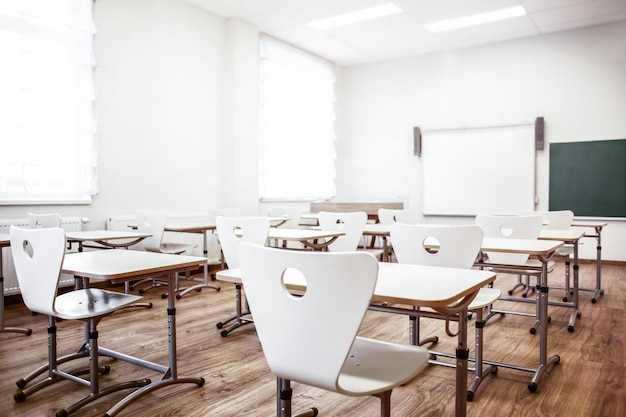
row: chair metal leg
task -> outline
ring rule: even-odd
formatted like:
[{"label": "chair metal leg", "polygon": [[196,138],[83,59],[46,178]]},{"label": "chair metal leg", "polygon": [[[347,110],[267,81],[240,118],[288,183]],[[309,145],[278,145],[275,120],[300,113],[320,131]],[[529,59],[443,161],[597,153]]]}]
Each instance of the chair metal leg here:
[{"label": "chair metal leg", "polygon": [[[422,346],[428,343],[434,344],[438,343],[438,337],[434,336],[420,340],[420,327],[419,322],[420,318],[416,316],[409,316],[409,344],[416,346]],[[415,311],[419,311],[419,307],[414,307]]]},{"label": "chair metal leg", "polygon": [[292,416],[291,409],[292,390],[290,384],[290,380],[281,378],[277,378],[277,417],[316,417],[318,414],[318,409],[314,407],[299,412]]},{"label": "chair metal leg", "polygon": [[380,398],[380,416],[383,417],[391,417],[391,395],[392,391],[390,390],[377,394],[376,396]]},{"label": "chair metal leg", "polygon": [[476,310],[475,335],[475,362],[474,377],[468,388],[467,395],[467,401],[473,401],[476,392],[479,386],[486,376],[490,374],[496,374],[498,370],[497,366],[491,365],[487,369],[483,369],[483,330],[485,323],[483,319],[483,309]]},{"label": "chair metal leg", "polygon": [[[56,417],[65,417],[79,409],[83,406],[111,393],[124,389],[141,387],[151,383],[150,379],[145,379],[123,382],[100,390],[99,383],[99,374],[110,372],[108,366],[103,368],[99,366],[99,361],[97,335],[97,324],[101,318],[93,318],[88,320],[86,324],[88,330],[89,340],[78,353],[66,356],[62,358],[57,358],[57,341],[55,321],[54,317],[49,317],[48,334],[48,364],[44,367],[48,372],[47,377],[34,385],[18,392],[14,396],[15,402],[23,402],[29,396],[38,391],[63,379],[67,379],[89,387],[89,394],[85,397],[66,408],[57,412]],[[73,359],[88,356],[90,360],[88,372],[83,370],[71,373],[59,370],[58,365]],[[20,389],[28,382],[23,379],[17,382]],[[89,373],[89,379],[87,380],[78,376],[84,373]],[[30,375],[37,375],[40,368]]]},{"label": "chair metal leg", "polygon": [[[245,310],[242,307],[242,302],[244,297],[242,297],[242,284],[236,284],[235,289],[236,314],[233,316],[223,321],[218,322],[215,326],[219,329],[223,329],[220,333],[222,337],[226,337],[232,331],[244,325],[254,323],[248,306],[247,300],[245,301],[246,305]],[[224,330],[224,326],[233,321],[235,322],[225,329]]]}]

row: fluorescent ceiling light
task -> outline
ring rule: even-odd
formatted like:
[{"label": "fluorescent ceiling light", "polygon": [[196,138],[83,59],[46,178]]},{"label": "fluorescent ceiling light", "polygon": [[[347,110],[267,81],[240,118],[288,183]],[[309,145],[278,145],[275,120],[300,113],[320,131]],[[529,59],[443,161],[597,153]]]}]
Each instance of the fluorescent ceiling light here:
[{"label": "fluorescent ceiling light", "polygon": [[526,15],[525,9],[521,6],[514,7],[478,14],[453,19],[435,22],[424,25],[425,29],[431,32],[438,32],[449,31],[477,25]]},{"label": "fluorescent ceiling light", "polygon": [[394,14],[401,13],[402,11],[399,7],[392,3],[388,3],[378,6],[360,10],[335,16],[328,18],[315,21],[308,23],[308,25],[317,30],[325,30],[355,23],[363,21],[370,20]]}]

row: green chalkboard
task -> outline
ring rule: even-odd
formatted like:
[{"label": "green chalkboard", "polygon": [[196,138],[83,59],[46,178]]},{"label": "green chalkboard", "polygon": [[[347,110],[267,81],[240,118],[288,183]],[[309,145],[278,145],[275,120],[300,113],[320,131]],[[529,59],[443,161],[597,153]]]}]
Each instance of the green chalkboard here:
[{"label": "green chalkboard", "polygon": [[559,143],[550,143],[549,210],[559,210],[568,209],[573,211],[576,216],[603,217],[617,217],[626,218],[626,139],[612,140]]}]

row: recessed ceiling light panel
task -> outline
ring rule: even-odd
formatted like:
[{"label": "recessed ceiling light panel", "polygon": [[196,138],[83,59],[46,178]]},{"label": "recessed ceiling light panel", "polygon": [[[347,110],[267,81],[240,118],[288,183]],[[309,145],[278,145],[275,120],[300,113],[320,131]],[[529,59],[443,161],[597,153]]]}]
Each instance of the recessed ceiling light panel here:
[{"label": "recessed ceiling light panel", "polygon": [[484,13],[467,16],[459,18],[434,22],[424,25],[425,29],[431,32],[439,32],[450,31],[487,23],[497,21],[518,17],[526,15],[525,9],[521,6],[517,6],[515,7],[507,8]]},{"label": "recessed ceiling light panel", "polygon": [[398,6],[392,3],[388,3],[378,6],[360,10],[331,17],[315,21],[308,23],[309,26],[317,30],[326,30],[359,22],[375,19],[394,14],[401,13],[402,11]]}]

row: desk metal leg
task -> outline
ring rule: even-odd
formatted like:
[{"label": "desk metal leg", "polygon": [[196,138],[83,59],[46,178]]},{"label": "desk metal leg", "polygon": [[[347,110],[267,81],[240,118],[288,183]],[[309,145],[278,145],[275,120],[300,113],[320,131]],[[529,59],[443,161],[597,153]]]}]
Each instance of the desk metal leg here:
[{"label": "desk metal leg", "polygon": [[168,306],[167,310],[168,320],[169,367],[163,378],[159,381],[153,382],[133,392],[127,396],[106,412],[104,416],[111,417],[118,414],[124,408],[138,398],[157,389],[170,385],[180,383],[195,383],[200,387],[204,385],[205,381],[203,377],[178,377],[177,366],[176,337],[176,329],[175,316],[176,312],[175,303],[175,274],[171,271],[168,276]]},{"label": "desk metal leg", "polygon": [[540,380],[547,367],[552,364],[556,364],[560,362],[560,357],[555,355],[548,358],[547,353],[547,344],[548,332],[547,328],[548,306],[548,295],[549,289],[547,275],[548,277],[548,269],[547,267],[549,258],[541,258],[542,268],[539,302],[540,322],[540,354],[538,367],[528,386],[529,391],[536,392]]},{"label": "desk metal leg", "polygon": [[467,346],[467,329],[468,313],[466,308],[459,312],[458,321],[458,345],[456,351],[456,400],[455,417],[466,417],[467,397],[467,385],[468,364],[469,350]]},{"label": "desk metal leg", "polygon": [[[208,283],[210,280],[208,270],[208,264],[205,263],[203,267],[203,278],[202,283],[190,286],[181,291],[180,290],[176,296],[177,299],[180,299],[186,294],[193,290],[199,291],[203,288],[211,288],[217,291],[221,290],[220,286]],[[203,256],[206,258],[208,254],[208,240],[207,231],[203,231]]]}]

